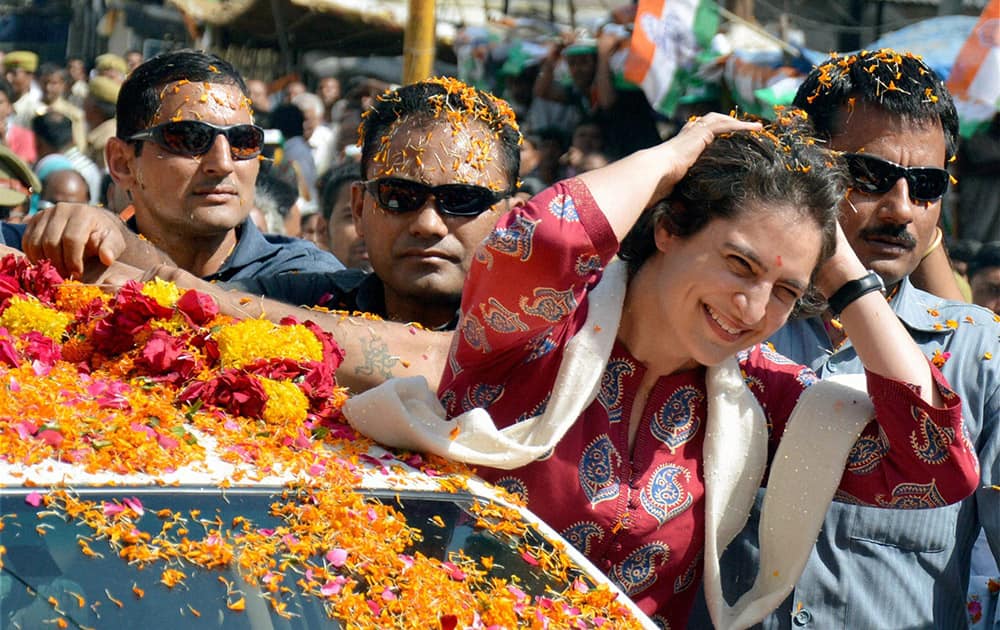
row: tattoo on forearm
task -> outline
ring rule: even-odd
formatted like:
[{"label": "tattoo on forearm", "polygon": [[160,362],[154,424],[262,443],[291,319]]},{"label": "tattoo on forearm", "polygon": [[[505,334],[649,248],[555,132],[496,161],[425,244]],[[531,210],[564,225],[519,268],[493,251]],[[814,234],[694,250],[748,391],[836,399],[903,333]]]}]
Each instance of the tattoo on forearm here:
[{"label": "tattoo on forearm", "polygon": [[387,379],[392,377],[392,369],[399,359],[389,353],[389,349],[384,340],[377,336],[373,335],[369,338],[360,340],[362,356],[364,357],[364,364],[357,367],[355,373],[362,376],[378,375]]}]

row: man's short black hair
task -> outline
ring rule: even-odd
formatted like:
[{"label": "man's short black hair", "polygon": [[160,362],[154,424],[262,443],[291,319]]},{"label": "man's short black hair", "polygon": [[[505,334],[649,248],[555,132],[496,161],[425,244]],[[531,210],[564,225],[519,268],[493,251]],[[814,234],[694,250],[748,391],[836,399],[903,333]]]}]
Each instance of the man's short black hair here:
[{"label": "man's short black hair", "polygon": [[946,248],[949,256],[952,260],[967,263],[971,263],[983,245],[980,241],[972,239],[950,239],[946,238]]},{"label": "man's short black hair", "polygon": [[121,86],[116,108],[117,129],[116,136],[121,139],[126,139],[138,132],[148,128],[154,119],[162,101],[161,94],[163,88],[172,82],[186,80],[195,83],[229,84],[237,86],[243,95],[248,97],[248,91],[242,76],[231,64],[213,54],[195,50],[185,49],[156,55],[135,68]]},{"label": "man's short black hair", "polygon": [[34,117],[31,122],[31,129],[37,138],[43,141],[57,151],[62,151],[73,144],[72,123],[69,118],[59,112],[51,111]]},{"label": "man's short black hair", "polygon": [[483,91],[454,79],[436,78],[387,91],[376,98],[372,107],[364,113],[361,135],[362,143],[361,175],[366,179],[373,160],[385,143],[384,138],[397,121],[412,118],[426,122],[439,121],[444,124],[462,125],[477,122],[484,124],[494,135],[509,191],[516,190],[520,161],[520,135],[514,114],[507,103]]},{"label": "man's short black hair", "polygon": [[348,186],[361,179],[361,170],[359,162],[349,161],[327,172],[320,190],[320,208],[324,219],[329,220],[332,215],[335,201],[343,186]]},{"label": "man's short black hair", "polygon": [[968,266],[968,276],[970,280],[979,272],[989,268],[1000,267],[1000,240],[984,243]]},{"label": "man's short black hair", "polygon": [[941,78],[918,57],[910,53],[899,53],[889,48],[846,55],[834,55],[813,69],[800,86],[794,100],[794,105],[806,111],[819,137],[829,139],[841,132],[845,110],[857,109],[863,102],[909,121],[923,122],[937,119],[943,128],[947,161],[956,154],[958,142],[958,115],[951,95]]},{"label": "man's short black hair", "polygon": [[295,105],[291,104],[281,104],[273,109],[270,114],[271,127],[279,130],[286,140],[294,137],[304,135],[304,116],[301,109]]}]

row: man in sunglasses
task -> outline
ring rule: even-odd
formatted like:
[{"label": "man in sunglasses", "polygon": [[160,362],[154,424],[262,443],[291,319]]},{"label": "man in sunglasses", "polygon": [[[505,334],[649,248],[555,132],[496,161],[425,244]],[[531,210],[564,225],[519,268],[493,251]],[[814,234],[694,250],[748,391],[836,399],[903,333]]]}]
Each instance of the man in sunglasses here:
[{"label": "man in sunglasses", "polygon": [[[947,261],[940,245],[939,213],[950,178],[944,168],[956,151],[958,121],[953,101],[942,81],[920,59],[908,54],[883,49],[829,59],[811,72],[799,90],[794,103],[807,111],[819,134],[835,149],[843,152],[849,171],[849,191],[842,205],[841,226],[859,258],[883,280],[893,310],[961,398],[967,434],[979,456],[982,478],[979,492],[958,505],[926,510],[885,510],[850,505],[849,500],[831,505],[823,530],[793,593],[763,624],[763,628],[966,628],[966,595],[970,577],[970,554],[982,526],[995,555],[1000,556],[1000,407],[1000,364],[995,357],[1000,326],[991,311],[942,298],[913,286],[918,274],[925,287],[935,284],[934,273],[920,268],[943,263],[948,282]],[[837,327],[835,294],[823,316],[789,322],[771,341],[780,353],[810,367],[821,377],[864,372],[854,348]],[[759,552],[751,526],[734,540],[723,559],[724,590],[730,599],[747,590]],[[886,450],[886,444],[877,442],[849,454],[846,475],[864,475]],[[919,457],[932,457],[936,428],[915,417],[911,443]],[[897,496],[884,497],[887,504],[905,500],[907,493],[936,493],[930,488],[900,488]],[[856,293],[878,290],[880,283],[876,276],[847,289]],[[708,620],[703,602],[691,628]],[[749,519],[759,519],[759,501]]]},{"label": "man in sunglasses", "polygon": [[170,263],[201,278],[214,281],[231,281],[263,275],[305,272],[332,272],[344,268],[335,257],[302,240],[262,235],[249,218],[263,142],[263,130],[254,124],[246,85],[236,69],[218,57],[198,51],[184,50],[161,54],[138,66],[120,88],[116,112],[116,136],[106,146],[107,165],[116,185],[130,197],[132,218],[125,225],[113,213],[97,208],[62,203],[33,217],[23,239],[22,248],[31,259],[49,258],[62,273],[82,275],[86,258],[97,257],[106,264],[114,259],[146,270],[159,263]]},{"label": "man in sunglasses", "polygon": [[293,278],[260,277],[239,283],[248,293],[292,293],[293,303],[367,312],[394,321],[419,323],[426,328],[449,330],[455,327],[465,277],[477,245],[487,236],[501,213],[510,207],[519,168],[519,134],[511,109],[502,101],[454,79],[433,79],[389,91],[377,97],[362,121],[362,181],[353,185],[351,203],[357,233],[364,239],[373,273],[366,275],[354,270],[329,274],[299,274]]}]

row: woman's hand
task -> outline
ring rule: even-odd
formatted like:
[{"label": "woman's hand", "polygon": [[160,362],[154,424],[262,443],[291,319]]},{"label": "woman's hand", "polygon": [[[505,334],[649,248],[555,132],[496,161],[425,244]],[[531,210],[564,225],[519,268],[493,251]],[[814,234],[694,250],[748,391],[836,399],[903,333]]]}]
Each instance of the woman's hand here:
[{"label": "woman's hand", "polygon": [[711,113],[689,121],[675,137],[655,147],[637,152],[604,167],[581,174],[578,178],[585,183],[598,206],[602,209],[619,241],[625,236],[645,208],[666,197],[717,135],[737,131],[749,131],[762,129],[760,123],[741,121],[726,115]]},{"label": "woman's hand", "polygon": [[684,176],[708,145],[719,135],[739,131],[761,130],[762,125],[756,122],[742,121],[727,115],[712,112],[688,121],[674,137],[651,150],[662,153],[666,169],[653,195],[647,204],[647,207],[669,195],[673,188]]},{"label": "woman's hand", "polygon": [[816,288],[827,298],[849,281],[857,279],[865,275],[867,270],[853,250],[838,221],[836,228],[836,249],[832,257],[821,266],[817,272],[815,282]]}]

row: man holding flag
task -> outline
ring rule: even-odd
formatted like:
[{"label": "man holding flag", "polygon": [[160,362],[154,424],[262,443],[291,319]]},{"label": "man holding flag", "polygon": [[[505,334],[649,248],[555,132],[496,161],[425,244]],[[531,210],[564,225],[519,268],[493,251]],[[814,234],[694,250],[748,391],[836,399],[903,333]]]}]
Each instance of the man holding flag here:
[{"label": "man holding flag", "polygon": [[711,40],[718,30],[718,9],[712,0],[639,0],[629,54],[624,69],[625,79],[641,87],[653,108],[667,115],[672,115],[692,74],[692,67],[699,51],[708,48]]}]

